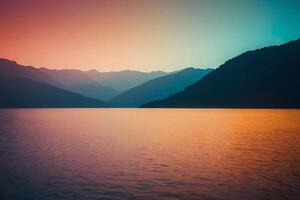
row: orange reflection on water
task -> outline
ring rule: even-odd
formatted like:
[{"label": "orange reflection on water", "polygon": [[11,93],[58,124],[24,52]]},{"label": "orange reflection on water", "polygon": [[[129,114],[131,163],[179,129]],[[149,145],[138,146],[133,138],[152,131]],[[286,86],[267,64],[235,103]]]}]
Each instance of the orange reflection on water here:
[{"label": "orange reflection on water", "polygon": [[300,178],[300,110],[227,109],[28,109],[26,110],[2,110],[2,116],[9,118],[5,131],[15,142],[11,146],[9,140],[1,143],[7,150],[7,155],[13,149],[13,156],[7,158],[8,162],[18,162],[18,171],[26,174],[25,180],[34,180],[34,186],[45,182],[54,184],[61,191],[70,190],[77,195],[103,197],[109,192],[113,194],[122,194],[129,198],[178,199],[224,198],[229,199],[258,199],[266,197],[274,199],[278,197],[292,198],[299,194]]}]

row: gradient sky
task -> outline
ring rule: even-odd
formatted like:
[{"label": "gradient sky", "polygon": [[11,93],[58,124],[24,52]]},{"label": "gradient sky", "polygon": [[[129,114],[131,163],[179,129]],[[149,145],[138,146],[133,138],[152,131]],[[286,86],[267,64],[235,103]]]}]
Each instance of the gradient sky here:
[{"label": "gradient sky", "polygon": [[52,68],[76,68],[84,70],[93,68],[102,71],[133,69],[145,71],[158,70],[174,70],[192,66],[199,67],[217,67],[228,59],[248,50],[286,42],[300,37],[300,0],[182,0],[82,0],[0,0],[0,57],[15,60],[21,64]]}]

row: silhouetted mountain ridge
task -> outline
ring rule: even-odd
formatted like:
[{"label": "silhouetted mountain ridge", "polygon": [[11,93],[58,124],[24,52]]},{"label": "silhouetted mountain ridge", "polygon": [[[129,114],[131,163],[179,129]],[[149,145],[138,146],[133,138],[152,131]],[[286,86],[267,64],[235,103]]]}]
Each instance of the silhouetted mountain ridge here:
[{"label": "silhouetted mountain ridge", "polygon": [[96,70],[90,70],[85,73],[99,83],[106,86],[113,88],[121,93],[129,89],[139,85],[149,80],[166,75],[169,74],[163,71],[143,72],[131,70],[118,71],[114,72],[115,71],[109,72],[103,72],[101,73]]},{"label": "silhouetted mountain ridge", "polygon": [[229,60],[199,81],[187,88],[183,91],[173,95],[163,100],[157,101],[144,105],[143,107],[249,107],[278,108],[283,107],[285,108],[300,107],[300,94],[298,91],[300,87],[300,39],[278,46],[273,46],[246,52],[234,58]]},{"label": "silhouetted mountain ridge", "polygon": [[92,98],[88,98],[78,94],[63,90],[45,83],[36,81],[26,78],[15,78],[11,79],[5,78],[0,78],[0,107],[3,108],[49,108],[86,107],[108,107],[108,104],[102,101]]},{"label": "silhouetted mountain ridge", "polygon": [[145,103],[150,102],[156,100],[165,98],[177,92],[182,90],[186,87],[192,84],[203,77],[208,73],[212,71],[212,69],[203,69],[187,68],[177,72],[157,78],[148,81],[144,83],[126,91],[117,96],[110,101],[113,105],[123,107],[138,107]]},{"label": "silhouetted mountain ridge", "polygon": [[43,82],[57,86],[58,86],[58,83],[56,82],[49,76],[48,75],[41,72],[37,69],[31,66],[26,66],[20,65],[14,61],[13,61],[6,59],[2,59],[1,57],[0,62],[0,78],[19,78],[17,77],[23,78],[27,78],[38,81]]},{"label": "silhouetted mountain ridge", "polygon": [[49,76],[54,80],[59,83],[59,84],[63,90],[64,89],[81,94],[88,97],[91,97],[103,100],[107,100],[113,97],[118,94],[118,92],[112,88],[105,86],[102,85],[88,76],[85,72],[78,70],[68,69],[60,70],[56,70],[44,68],[40,68],[40,72],[41,71]]}]

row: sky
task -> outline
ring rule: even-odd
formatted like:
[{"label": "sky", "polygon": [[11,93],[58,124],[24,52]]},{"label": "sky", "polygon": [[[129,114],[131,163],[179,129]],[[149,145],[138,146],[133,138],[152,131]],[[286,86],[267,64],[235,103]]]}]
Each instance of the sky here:
[{"label": "sky", "polygon": [[190,67],[217,67],[229,59],[245,51],[272,45],[280,44],[300,37],[300,0],[146,0],[0,0],[0,57],[14,60],[21,64],[34,66],[60,69],[65,68],[72,68],[84,70],[95,69],[102,71],[115,71],[127,69],[146,71],[160,70],[169,71]]}]

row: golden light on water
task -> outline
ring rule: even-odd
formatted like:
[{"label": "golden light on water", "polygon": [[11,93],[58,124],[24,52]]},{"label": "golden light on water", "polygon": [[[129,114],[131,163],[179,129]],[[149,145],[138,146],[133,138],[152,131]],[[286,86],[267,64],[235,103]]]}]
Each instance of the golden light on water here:
[{"label": "golden light on water", "polygon": [[[297,193],[294,186],[299,184],[298,179],[300,164],[300,110],[229,109],[74,109],[32,109],[25,112],[18,110],[1,111],[1,117],[5,116],[7,129],[0,130],[10,136],[2,139],[1,146],[4,157],[7,161],[6,165],[15,169],[15,176],[21,175],[24,180],[30,180],[33,188],[39,184],[50,183],[67,190],[67,186],[75,194],[100,196],[111,190],[115,195],[119,193],[133,197],[167,198],[164,195],[176,198],[217,197],[225,196],[229,198],[258,199],[267,195],[271,197],[280,196],[289,196]],[[46,194],[52,191],[42,191]],[[42,190],[35,189],[38,193]]]}]

